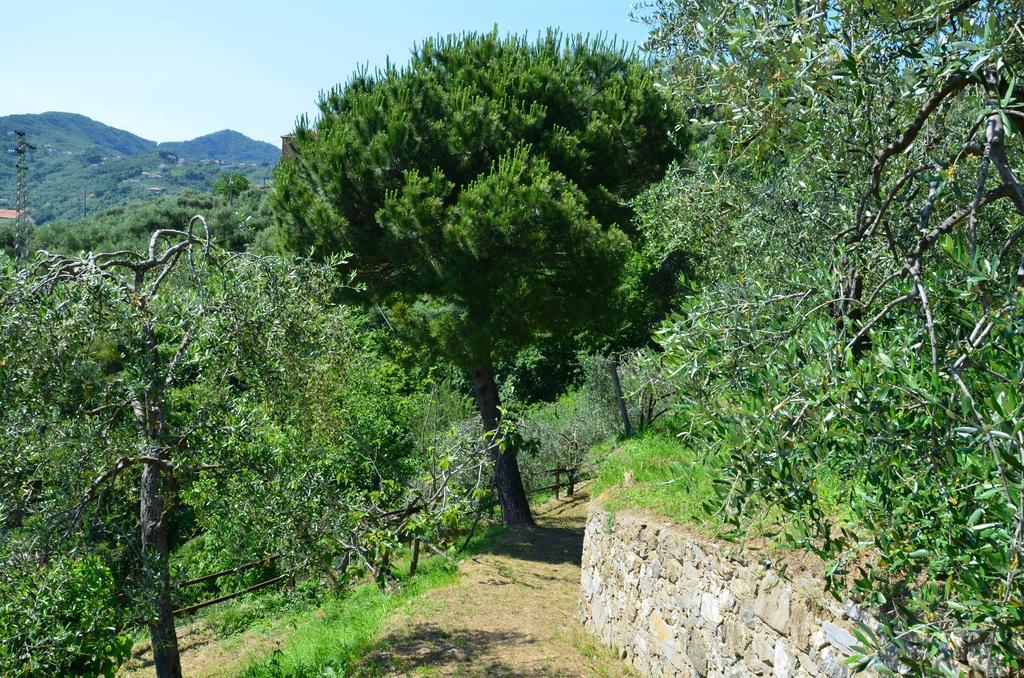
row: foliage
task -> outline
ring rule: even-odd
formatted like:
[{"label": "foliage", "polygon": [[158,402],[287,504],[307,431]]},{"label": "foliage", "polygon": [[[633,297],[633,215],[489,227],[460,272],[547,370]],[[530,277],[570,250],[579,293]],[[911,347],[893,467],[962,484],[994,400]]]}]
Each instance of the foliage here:
[{"label": "foliage", "polygon": [[[405,379],[392,365],[351,342],[362,316],[328,304],[337,291],[336,262],[324,267],[213,250],[202,256],[166,254],[150,245],[160,258],[182,261],[185,268],[162,277],[158,295],[154,289],[131,287],[105,266],[111,256],[91,254],[82,261],[54,256],[41,260],[44,271],[16,269],[9,263],[0,280],[1,512],[5,547],[30,562],[44,561],[51,554],[95,552],[118,573],[134,622],[150,621],[151,578],[145,548],[141,557],[133,535],[140,529],[138,503],[144,495],[132,487],[130,468],[155,464],[168,478],[161,500],[170,508],[163,519],[172,548],[186,529],[202,533],[202,565],[230,566],[268,553],[281,553],[283,572],[298,568],[307,577],[325,576],[338,583],[362,567],[374,572],[384,584],[393,579],[388,560],[400,541],[413,535],[443,548],[460,518],[478,498],[474,490],[485,476],[473,438],[413,445],[413,413],[421,397],[408,393]],[[141,442],[137,412],[158,411],[160,425]],[[435,417],[437,435],[428,439],[445,441],[446,421]],[[226,577],[219,585],[244,584],[245,577]]]},{"label": "foliage", "polygon": [[125,631],[122,611],[118,609],[115,583],[109,569],[96,557],[62,558],[42,567],[6,552],[0,568],[0,670],[4,675],[47,676],[59,675],[110,676],[130,654],[132,637]]},{"label": "foliage", "polygon": [[615,282],[628,245],[617,227],[629,227],[629,210],[621,204],[662,172],[668,161],[679,154],[671,106],[652,85],[647,71],[636,58],[600,42],[562,39],[554,33],[536,43],[489,34],[426,40],[405,69],[390,68],[373,76],[362,73],[322,98],[315,128],[302,123],[296,133],[299,159],[280,166],[275,196],[291,246],[325,252],[349,249],[374,298],[399,302],[401,316],[416,320],[463,365],[475,367],[513,354],[539,332],[564,333],[598,311]]},{"label": "foliage", "polygon": [[593,469],[586,459],[591,447],[605,440],[622,429],[614,403],[603,393],[595,393],[587,382],[580,387],[569,391],[551,403],[533,405],[523,414],[520,431],[526,444],[527,453],[520,457],[527,488],[547,487],[555,482],[551,469],[580,469],[578,476],[583,478],[593,474]]},{"label": "foliage", "polygon": [[250,181],[243,175],[236,173],[223,173],[214,183],[212,189],[215,194],[223,196],[232,201],[251,187]]},{"label": "foliage", "polygon": [[500,398],[508,409],[518,409],[522,406],[554,401],[577,379],[579,370],[578,357],[578,346],[580,342],[578,336],[558,338],[550,336],[540,336],[515,354],[512,359],[498,362],[495,368],[501,385]]},{"label": "foliage", "polygon": [[[565,40],[553,31],[534,44],[521,37],[500,38],[496,32],[425,40],[402,70],[391,65],[372,75],[360,71],[347,83],[320,97],[320,116],[312,127],[302,118],[295,134],[295,156],[278,166],[274,194],[284,240],[290,247],[320,255],[350,250],[370,300],[386,307],[407,338],[440,348],[440,353],[472,375],[484,429],[492,434],[500,428],[499,399],[494,367],[542,337],[561,338],[599,322],[629,251],[629,242],[619,227],[628,223],[630,211],[625,203],[681,154],[686,134],[676,134],[673,105],[654,87],[649,72],[636,56],[597,40]],[[532,522],[513,449],[494,440],[495,481],[505,522]]]},{"label": "foliage", "polygon": [[590,454],[599,469],[592,491],[594,496],[600,495],[602,504],[612,510],[622,509],[645,510],[670,517],[709,532],[723,527],[721,520],[707,509],[717,501],[716,484],[728,459],[716,448],[698,450],[681,443],[677,437],[665,431],[649,431],[644,434],[621,442],[610,441],[593,449]]},{"label": "foliage", "polygon": [[[435,558],[422,564],[415,576],[400,576],[399,584],[388,593],[372,585],[359,586],[341,596],[329,598],[315,614],[297,621],[295,630],[289,635],[283,647],[267,658],[254,661],[240,674],[249,678],[320,675],[347,675],[352,673],[356,666],[377,639],[387,616],[402,607],[415,604],[415,597],[426,591],[451,584],[456,576],[457,561],[449,562],[441,558]],[[477,535],[464,553],[472,554],[496,536],[496,527],[487,532]]]},{"label": "foliage", "polygon": [[371,646],[387,617],[396,607],[424,590],[451,582],[451,571],[426,574],[413,580],[409,586],[389,594],[372,584],[357,587],[340,599],[326,603],[322,608],[322,616],[305,619],[300,627],[291,634],[285,647],[269,658],[254,663],[245,669],[241,675],[275,677],[313,675],[345,675]]},{"label": "foliage", "polygon": [[698,205],[695,222],[708,217],[726,221],[726,244],[751,266],[721,264],[658,337],[685,397],[673,421],[686,447],[730,455],[720,494],[737,527],[763,506],[773,506],[791,521],[786,538],[827,558],[837,592],[845,587],[881,612],[879,634],[862,632],[862,667],[894,653],[912,673],[947,673],[968,662],[1016,671],[1022,662],[1019,566],[1024,530],[1021,386],[1022,278],[1015,279],[1024,197],[1019,181],[1021,30],[1024,11],[1019,2],[837,3],[656,2],[650,9],[653,47],[662,51],[668,81],[678,95],[690,99],[709,168],[694,175],[716,178],[710,195],[698,185],[677,196],[670,187],[656,203]]},{"label": "foliage", "polygon": [[55,220],[40,226],[34,230],[30,245],[31,250],[43,249],[51,252],[74,253],[93,251],[114,251],[145,248],[152,231],[160,229],[182,229],[196,213],[205,214],[215,244],[232,252],[260,248],[264,231],[271,223],[269,208],[266,204],[266,190],[255,187],[230,200],[216,195],[186,190],[174,195],[162,196],[152,201],[136,203],[110,209],[77,221]]}]

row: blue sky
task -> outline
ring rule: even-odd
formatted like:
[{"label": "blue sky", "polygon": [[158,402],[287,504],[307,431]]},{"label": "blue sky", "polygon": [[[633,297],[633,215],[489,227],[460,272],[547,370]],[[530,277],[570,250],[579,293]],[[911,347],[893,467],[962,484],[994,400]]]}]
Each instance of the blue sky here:
[{"label": "blue sky", "polygon": [[157,141],[181,140],[226,128],[275,143],[292,127],[298,114],[314,111],[317,94],[347,79],[359,64],[381,65],[387,57],[404,64],[413,43],[433,34],[497,28],[502,32],[535,34],[555,25],[570,33],[607,33],[634,44],[644,41],[646,28],[629,20],[633,0],[436,0],[432,2],[381,0],[374,2],[293,0],[289,2],[217,0],[140,1],[31,0],[3,3],[0,97],[0,115],[58,110],[76,112]]}]

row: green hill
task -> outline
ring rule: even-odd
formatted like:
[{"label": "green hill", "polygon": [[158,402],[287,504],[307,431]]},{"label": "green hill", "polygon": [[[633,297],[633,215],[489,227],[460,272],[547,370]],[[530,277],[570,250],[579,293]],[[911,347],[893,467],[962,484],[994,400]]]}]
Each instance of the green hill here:
[{"label": "green hill", "polygon": [[160,143],[157,150],[173,152],[180,157],[195,160],[224,160],[237,163],[275,164],[280,154],[279,148],[267,143],[253,140],[238,132],[231,130],[223,130],[187,141]]},{"label": "green hill", "polygon": [[73,113],[48,112],[0,117],[0,208],[13,208],[15,201],[15,130],[26,132],[29,140],[36,148],[29,157],[29,213],[40,224],[56,219],[75,219],[97,211],[188,189],[208,191],[221,173],[228,171],[242,174],[255,184],[267,182],[280,152],[274,145],[251,139],[237,132],[225,130],[188,141],[158,143]]},{"label": "green hill", "polygon": [[106,125],[79,114],[58,112],[48,112],[40,114],[25,114],[0,117],[0,133],[4,151],[14,147],[14,130],[24,131],[41,152],[48,146],[58,153],[77,153],[92,150],[109,154],[136,155],[154,151],[157,143]]}]

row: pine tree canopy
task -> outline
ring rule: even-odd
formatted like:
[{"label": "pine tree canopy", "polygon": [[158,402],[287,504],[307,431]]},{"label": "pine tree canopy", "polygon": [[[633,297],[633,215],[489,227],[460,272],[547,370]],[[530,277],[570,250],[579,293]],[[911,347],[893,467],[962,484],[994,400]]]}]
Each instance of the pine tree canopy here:
[{"label": "pine tree canopy", "polygon": [[279,166],[274,199],[288,246],[321,256],[348,251],[371,298],[422,329],[454,359],[470,369],[511,354],[541,332],[561,334],[587,326],[617,285],[628,252],[631,212],[627,202],[682,155],[688,139],[677,107],[657,86],[649,66],[632,52],[601,39],[565,38],[553,31],[535,42],[519,36],[502,37],[496,32],[429,39],[414,49],[408,66],[357,72],[347,83],[321,96],[316,122],[301,119],[295,134],[295,157]]}]

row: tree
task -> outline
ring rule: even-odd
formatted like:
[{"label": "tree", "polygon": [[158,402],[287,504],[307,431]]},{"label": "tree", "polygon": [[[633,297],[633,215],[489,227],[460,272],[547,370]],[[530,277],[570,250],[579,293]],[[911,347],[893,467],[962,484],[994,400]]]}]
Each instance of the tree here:
[{"label": "tree", "polygon": [[244,175],[236,173],[224,173],[214,182],[212,188],[214,193],[228,198],[230,202],[250,188],[251,182]]},{"label": "tree", "polygon": [[[385,305],[411,338],[429,341],[471,374],[485,431],[497,431],[502,413],[493,367],[543,333],[558,337],[599,323],[628,252],[629,199],[662,174],[671,161],[680,156],[687,140],[674,105],[656,86],[648,66],[635,55],[601,40],[565,39],[552,31],[534,44],[521,37],[500,37],[497,32],[429,39],[414,50],[407,68],[390,66],[378,73],[357,72],[347,83],[321,97],[316,124],[301,119],[295,134],[297,155],[279,166],[273,200],[285,239],[292,248],[326,254],[349,251],[373,302]],[[490,444],[504,522],[511,524],[532,522],[513,450]]]},{"label": "tree", "polygon": [[[897,655],[907,672],[949,674],[969,661],[1014,672],[1024,665],[1021,562],[1024,558],[1024,419],[1020,408],[1024,266],[1024,187],[1020,181],[1024,5],[1018,0],[895,2],[664,0],[647,5],[655,30],[649,45],[661,52],[672,87],[694,104],[691,115],[705,138],[705,155],[731,192],[731,239],[764,265],[720,277],[659,333],[666,357],[695,403],[678,420],[698,435],[692,444],[728,450],[733,461],[722,482],[728,510],[762,502],[789,515],[792,542],[833,560],[831,581],[878,607],[881,622],[857,668]],[[688,189],[691,205],[708,187],[710,175],[698,173]],[[705,222],[709,215],[695,210],[689,218]],[[721,197],[717,177],[710,193]],[[708,418],[724,429],[713,433]]]},{"label": "tree", "polygon": [[[7,337],[18,331],[30,336],[38,320],[59,338],[51,359],[41,371],[24,361],[22,368],[26,374],[48,370],[53,378],[66,371],[74,375],[69,381],[82,390],[81,401],[100,397],[103,401],[82,415],[129,416],[135,422],[135,433],[122,440],[136,443],[137,453],[123,455],[90,482],[70,513],[70,525],[77,523],[100,489],[131,467],[141,467],[138,495],[141,537],[142,589],[148,604],[148,620],[157,676],[174,678],[182,676],[173,612],[169,572],[169,523],[171,498],[177,485],[173,451],[187,442],[187,436],[176,439],[171,433],[168,391],[179,384],[197,324],[206,311],[198,260],[209,252],[209,232],[202,217],[193,217],[185,230],[165,229],[154,231],[145,254],[130,251],[90,254],[83,258],[46,254],[39,263],[44,272],[35,281],[17,288],[1,300],[9,314],[0,330]],[[189,309],[183,316],[162,307],[161,293],[179,263],[190,262],[197,294],[180,305]],[[107,317],[100,331],[94,326],[89,348],[75,357],[72,353],[94,311]],[[108,375],[88,374],[91,360],[82,358],[82,353],[105,356]],[[11,388],[11,405],[24,407],[27,414],[45,391],[19,398]],[[194,234],[195,223],[204,225],[204,237]],[[57,409],[59,401],[45,402],[46,406]]]}]

